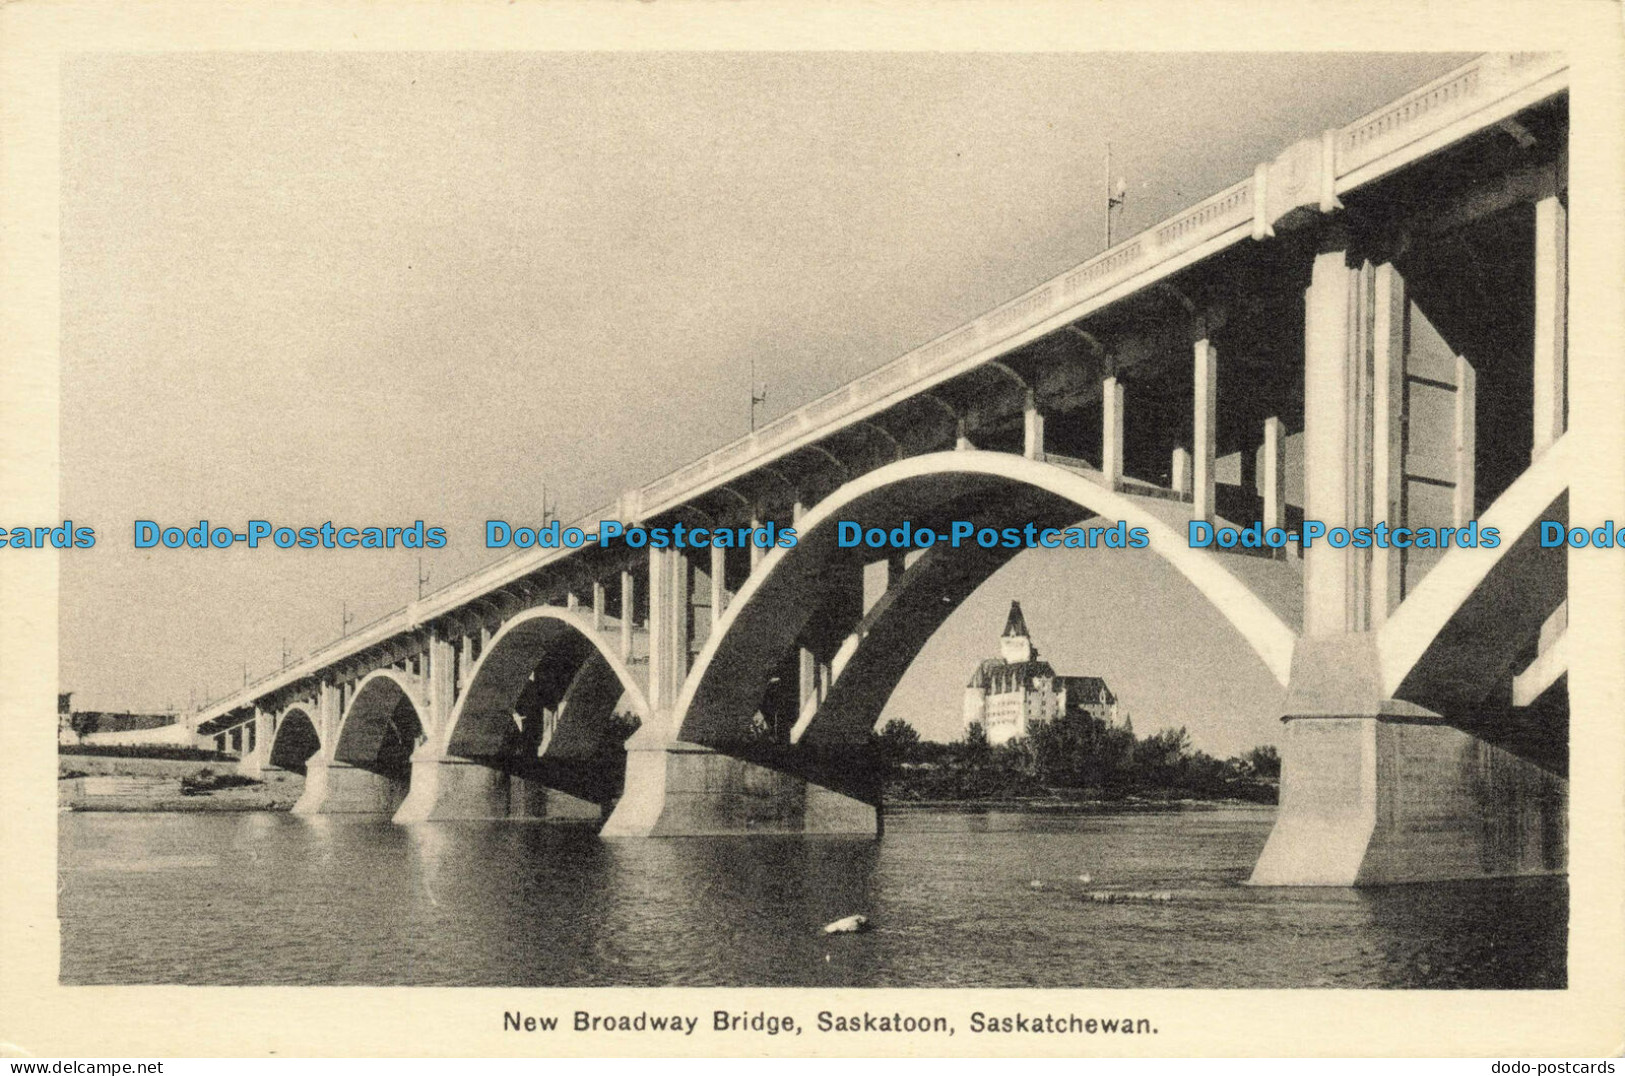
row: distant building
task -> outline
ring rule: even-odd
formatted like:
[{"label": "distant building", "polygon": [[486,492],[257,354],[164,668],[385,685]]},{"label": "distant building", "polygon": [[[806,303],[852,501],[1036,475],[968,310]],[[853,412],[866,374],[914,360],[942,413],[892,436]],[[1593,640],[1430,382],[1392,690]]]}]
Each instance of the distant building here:
[{"label": "distant building", "polygon": [[998,745],[1026,735],[1033,724],[1052,720],[1064,714],[1086,712],[1112,725],[1118,722],[1117,700],[1101,677],[1057,675],[1050,664],[1039,659],[1039,653],[1033,645],[1019,602],[1012,601],[1006,624],[999,641],[1000,655],[982,661],[969,681],[964,696],[963,715],[966,726],[981,723],[991,744]]},{"label": "distant building", "polygon": [[58,693],[58,745],[74,745],[80,743],[80,736],[72,724],[71,697],[72,692]]},{"label": "distant building", "polygon": [[58,693],[58,745],[170,742],[176,737],[160,730],[172,730],[178,723],[178,715],[171,713],[151,714],[74,710],[71,705],[72,692]]}]

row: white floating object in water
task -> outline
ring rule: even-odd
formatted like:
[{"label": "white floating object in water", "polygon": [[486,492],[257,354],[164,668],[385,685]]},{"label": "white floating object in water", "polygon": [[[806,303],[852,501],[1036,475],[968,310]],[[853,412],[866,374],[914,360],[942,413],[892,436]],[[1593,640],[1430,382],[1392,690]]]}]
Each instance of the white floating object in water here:
[{"label": "white floating object in water", "polygon": [[1092,876],[1088,873],[1083,873],[1078,876],[1078,880],[1083,883],[1087,884],[1092,881]]},{"label": "white floating object in water", "polygon": [[1099,903],[1122,903],[1171,902],[1173,897],[1170,891],[1095,891],[1086,895],[1088,900]]},{"label": "white floating object in water", "polygon": [[1044,884],[1043,881],[1035,879],[1029,883],[1029,887],[1034,890],[1040,890],[1044,888]]},{"label": "white floating object in water", "polygon": [[861,914],[854,914],[827,924],[823,929],[825,934],[848,933],[862,933],[871,929],[867,917]]}]

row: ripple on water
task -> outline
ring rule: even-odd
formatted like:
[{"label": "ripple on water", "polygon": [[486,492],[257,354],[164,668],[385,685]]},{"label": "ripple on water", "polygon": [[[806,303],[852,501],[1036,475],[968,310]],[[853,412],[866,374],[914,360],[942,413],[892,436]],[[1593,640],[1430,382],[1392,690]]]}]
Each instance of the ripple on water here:
[{"label": "ripple on water", "polygon": [[[521,824],[454,823],[409,827],[354,819],[256,815],[67,814],[59,818],[63,982],[71,983],[555,985],[751,985],[1001,987],[1384,987],[1561,988],[1565,981],[1567,889],[1563,878],[1363,890],[1253,889],[1241,886],[1274,820],[1270,811],[1241,809],[1157,814],[1030,815],[1011,812],[898,811],[880,841],[760,837],[608,841],[578,829]],[[823,924],[861,911],[877,928],[867,934],[823,935]],[[1168,891],[1169,901],[1094,902],[1095,892]]]}]

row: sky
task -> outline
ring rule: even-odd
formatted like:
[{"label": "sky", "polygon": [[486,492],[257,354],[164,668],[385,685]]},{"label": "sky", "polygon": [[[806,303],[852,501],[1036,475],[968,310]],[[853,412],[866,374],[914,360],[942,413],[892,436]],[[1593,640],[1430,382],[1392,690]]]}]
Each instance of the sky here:
[{"label": "sky", "polygon": [[[417,551],[134,550],[133,521],[401,526],[419,519],[446,527],[451,542],[421,560],[432,590],[501,555],[483,548],[484,520],[539,521],[543,497],[571,519],[747,431],[751,361],[769,386],[763,420],[797,407],[1086,259],[1101,249],[1105,146],[1129,193],[1115,234],[1124,237],[1230,184],[1296,140],[1346,122],[1463,61],[1445,54],[984,54],[840,53],[82,54],[63,61],[61,511],[100,536],[95,548],[61,556],[61,685],[78,708],[151,711],[220,695],[339,635],[402,606],[418,592]],[[1275,739],[1283,694],[1241,639],[1180,577],[1150,554],[1035,552],[1020,555],[968,600],[921,653],[886,710],[934,739],[958,737],[963,686],[1019,598],[1040,651],[1063,674],[1105,676],[1142,733],[1184,724],[1198,747],[1223,756]]]}]

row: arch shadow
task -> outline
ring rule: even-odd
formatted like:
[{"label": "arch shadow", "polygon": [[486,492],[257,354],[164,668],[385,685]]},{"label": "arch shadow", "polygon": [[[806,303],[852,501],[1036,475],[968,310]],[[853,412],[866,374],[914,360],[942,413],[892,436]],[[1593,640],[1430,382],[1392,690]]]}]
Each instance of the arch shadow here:
[{"label": "arch shadow", "polygon": [[318,727],[310,708],[296,704],[283,711],[278,717],[269,755],[269,766],[305,775],[309,759],[318,754],[322,747]]},{"label": "arch shadow", "polygon": [[608,633],[594,628],[589,618],[572,610],[549,606],[525,610],[506,622],[484,650],[452,712],[442,746],[444,754],[472,759],[598,804],[612,803],[622,791],[625,769],[624,741],[649,715],[647,695],[634,666],[623,660]]},{"label": "arch shadow", "polygon": [[416,678],[395,669],[380,669],[361,679],[340,723],[333,752],[335,760],[403,781],[409,781],[411,754],[423,736],[425,727],[419,711],[418,697],[420,686]]}]

